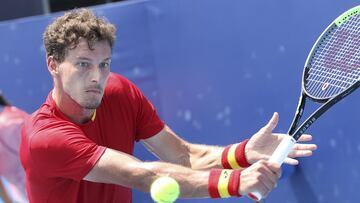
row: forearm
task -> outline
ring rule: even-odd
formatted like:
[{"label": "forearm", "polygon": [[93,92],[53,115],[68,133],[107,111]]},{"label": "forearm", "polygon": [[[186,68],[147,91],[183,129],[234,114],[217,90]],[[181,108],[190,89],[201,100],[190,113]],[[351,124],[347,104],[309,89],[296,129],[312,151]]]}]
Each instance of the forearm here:
[{"label": "forearm", "polygon": [[107,148],[104,153],[96,164],[84,178],[84,180],[95,182],[113,184],[119,185],[130,188],[135,188],[145,192],[149,192],[152,183],[158,178],[164,176],[169,176],[173,178],[179,183],[181,193],[180,197],[185,198],[195,198],[208,197],[219,198],[224,198],[232,196],[240,196],[248,193],[252,191],[261,191],[262,194],[267,194],[274,186],[279,175],[279,167],[275,164],[269,164],[264,161],[258,162],[241,172],[238,170],[221,169],[203,170],[196,170],[182,166],[169,163],[159,162],[143,162],[128,154]]},{"label": "forearm", "polygon": [[193,144],[188,144],[189,161],[191,165],[191,168],[197,170],[204,170],[214,168],[222,168],[221,159],[222,153],[224,149],[224,147]]},{"label": "forearm", "polygon": [[186,198],[194,198],[207,197],[209,196],[208,191],[208,185],[209,171],[201,171],[193,170],[189,168],[173,164],[161,162],[146,162],[142,163],[140,167],[136,167],[139,169],[139,183],[141,183],[140,187],[144,187],[141,189],[146,192],[150,190],[150,184],[157,178],[163,176],[169,176],[175,179],[179,183],[181,192],[181,197]]},{"label": "forearm", "polygon": [[209,171],[199,171],[173,164],[161,162],[142,162],[131,156],[126,155],[110,149],[107,149],[103,156],[94,168],[85,178],[85,179],[90,181],[114,184],[120,185],[131,188],[135,188],[145,192],[149,192],[151,184],[156,178],[163,176],[169,176],[175,179],[179,183],[181,191],[181,197],[186,198],[190,198],[209,197],[207,188],[209,175]]},{"label": "forearm", "polygon": [[173,163],[179,165],[185,166],[197,170],[201,170],[213,168],[221,168],[221,155],[224,148],[222,147],[203,145],[196,144],[192,144],[182,139],[178,136],[166,125],[163,130],[156,135],[150,138],[142,141],[146,147],[163,161]]},{"label": "forearm", "polygon": [[243,142],[235,144],[229,145],[226,147],[218,147],[199,145],[195,145],[188,147],[192,150],[189,150],[192,158],[192,162],[196,169],[203,166],[211,168],[218,168],[233,169],[242,170],[250,166],[250,165],[245,154],[245,148],[247,144],[248,140],[244,140]]},{"label": "forearm", "polygon": [[[169,127],[165,126],[163,130],[156,135],[143,141],[146,147],[155,154],[162,160],[166,162],[169,162],[188,167],[197,170],[204,170],[214,168],[223,168],[224,165],[226,169],[227,168],[232,168],[241,169],[242,166],[246,167],[246,164],[240,164],[241,167],[237,167],[233,160],[240,157],[245,162],[247,162],[244,156],[244,149],[236,148],[240,145],[232,145],[232,150],[224,150],[229,148],[222,147],[196,144],[192,144],[182,139],[173,132]],[[230,166],[226,163],[228,159],[233,164]]]}]

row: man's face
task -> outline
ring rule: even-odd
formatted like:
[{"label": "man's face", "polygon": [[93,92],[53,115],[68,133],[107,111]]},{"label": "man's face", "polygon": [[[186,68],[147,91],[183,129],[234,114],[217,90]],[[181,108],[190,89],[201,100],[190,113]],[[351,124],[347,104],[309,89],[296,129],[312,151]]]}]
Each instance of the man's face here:
[{"label": "man's face", "polygon": [[76,48],[68,50],[63,62],[59,64],[59,81],[62,91],[69,96],[82,107],[86,109],[95,109],[100,105],[110,71],[111,49],[107,41],[96,42],[92,45],[93,50],[89,49],[87,41],[81,38]]}]

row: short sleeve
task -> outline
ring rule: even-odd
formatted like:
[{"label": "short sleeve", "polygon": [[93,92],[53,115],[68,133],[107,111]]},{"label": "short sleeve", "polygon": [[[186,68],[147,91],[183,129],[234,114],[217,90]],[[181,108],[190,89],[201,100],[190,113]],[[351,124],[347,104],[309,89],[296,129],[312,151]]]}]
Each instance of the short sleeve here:
[{"label": "short sleeve", "polygon": [[30,142],[30,151],[35,170],[37,170],[43,175],[47,177],[59,177],[73,179],[79,181],[83,179],[89,172],[97,162],[102,155],[106,148],[98,145],[86,137],[80,128],[70,123],[56,122],[32,135]]},{"label": "short sleeve", "polygon": [[131,86],[133,95],[134,93],[134,98],[136,101],[137,105],[136,126],[136,140],[145,139],[149,138],[155,135],[161,131],[164,127],[164,123],[160,118],[154,106],[153,105],[143,93],[134,85]]},{"label": "short sleeve", "polygon": [[119,104],[127,108],[131,109],[131,115],[128,115],[128,120],[133,121],[132,126],[134,126],[135,140],[138,141],[142,139],[146,139],[151,137],[155,135],[161,131],[164,127],[164,122],[160,118],[154,106],[146,97],[137,86],[124,77],[116,74],[112,74],[110,78],[110,82],[111,90],[112,94],[118,103]]}]

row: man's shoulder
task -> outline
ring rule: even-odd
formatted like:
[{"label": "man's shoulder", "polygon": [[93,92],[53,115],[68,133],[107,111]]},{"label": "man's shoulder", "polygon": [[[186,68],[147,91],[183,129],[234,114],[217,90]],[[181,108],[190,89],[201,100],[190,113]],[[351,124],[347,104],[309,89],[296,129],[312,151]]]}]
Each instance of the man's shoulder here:
[{"label": "man's shoulder", "polygon": [[110,73],[110,74],[105,91],[105,96],[113,96],[115,95],[120,96],[124,96],[131,97],[134,91],[139,91],[137,86],[135,84],[125,77],[121,75],[114,73]]},{"label": "man's shoulder", "polygon": [[107,88],[112,87],[121,87],[119,88],[126,86],[133,85],[133,84],[130,80],[123,76],[119,74],[112,72],[111,72],[109,76],[108,82],[107,84]]},{"label": "man's shoulder", "polygon": [[52,115],[42,112],[38,110],[40,112],[34,112],[34,114],[24,123],[22,131],[22,139],[26,139],[28,144],[27,144],[32,150],[36,150],[48,148],[56,148],[61,147],[62,143],[68,139],[74,139],[74,136],[83,135],[82,131],[79,127],[74,124],[70,122]]},{"label": "man's shoulder", "polygon": [[58,115],[57,115],[55,111],[56,111],[55,107],[50,106],[46,103],[44,103],[38,110],[31,114],[31,115],[26,121],[24,125],[25,132],[29,135],[54,133],[54,131],[66,130],[73,129],[77,129],[76,125],[62,118]]}]

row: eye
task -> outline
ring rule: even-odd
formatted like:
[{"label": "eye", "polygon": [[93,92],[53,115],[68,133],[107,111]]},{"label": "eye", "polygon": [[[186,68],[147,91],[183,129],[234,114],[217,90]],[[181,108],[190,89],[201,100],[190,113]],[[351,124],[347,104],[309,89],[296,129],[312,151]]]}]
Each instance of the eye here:
[{"label": "eye", "polygon": [[110,64],[109,62],[103,62],[99,64],[99,67],[102,69],[109,68]]},{"label": "eye", "polygon": [[82,68],[86,68],[90,66],[90,64],[91,63],[87,62],[81,61],[83,62],[78,62],[78,64],[77,65]]}]

